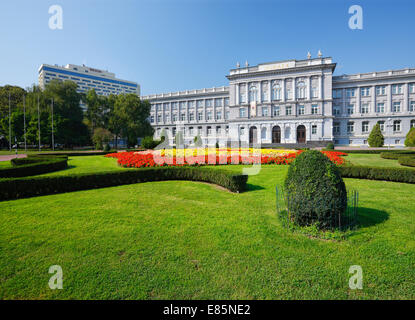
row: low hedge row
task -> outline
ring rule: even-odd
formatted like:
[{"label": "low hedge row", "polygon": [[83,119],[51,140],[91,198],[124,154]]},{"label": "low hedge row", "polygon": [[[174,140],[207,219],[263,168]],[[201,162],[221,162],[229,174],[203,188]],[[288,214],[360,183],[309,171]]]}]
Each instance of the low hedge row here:
[{"label": "low hedge row", "polygon": [[220,169],[212,169],[197,167],[158,167],[154,168],[145,168],[133,170],[115,171],[98,173],[78,174],[67,176],[56,176],[25,178],[9,179],[0,179],[0,200],[8,200],[36,196],[107,187],[153,181],[178,180],[184,180],[208,182],[216,184],[234,192],[241,192],[245,190],[247,180],[247,176]]},{"label": "low hedge row", "polygon": [[71,151],[65,152],[67,151],[59,152],[48,152],[36,154],[39,156],[58,156],[62,155],[70,157],[77,156],[85,156],[104,155],[116,152],[116,150],[113,150],[109,151],[100,151],[86,152],[78,151],[80,152],[75,151]]},{"label": "low hedge row", "polygon": [[415,183],[415,170],[407,168],[386,168],[378,167],[356,166],[343,166],[339,167],[342,177],[347,178],[369,179],[372,180],[383,180],[396,182],[411,183]]},{"label": "low hedge row", "polygon": [[401,165],[406,166],[415,167],[415,155],[413,156],[402,156],[398,158],[398,163]]},{"label": "low hedge row", "polygon": [[395,151],[383,152],[380,155],[381,158],[388,159],[393,159],[395,160],[403,156],[411,156],[415,157],[415,150],[393,150]]},{"label": "low hedge row", "polygon": [[12,168],[0,168],[0,178],[11,178],[24,177],[42,174],[57,171],[62,170],[67,168],[67,156],[48,156],[50,157],[42,156],[29,156],[26,158],[17,158],[11,160]]}]

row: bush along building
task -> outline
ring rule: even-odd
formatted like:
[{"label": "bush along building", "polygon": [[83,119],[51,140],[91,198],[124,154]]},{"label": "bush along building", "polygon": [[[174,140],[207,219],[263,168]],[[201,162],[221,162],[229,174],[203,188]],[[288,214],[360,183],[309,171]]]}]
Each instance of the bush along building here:
[{"label": "bush along building", "polygon": [[281,145],[324,146],[331,142],[336,145],[359,146],[368,145],[368,137],[373,127],[378,123],[384,138],[385,145],[404,146],[405,137],[411,127],[415,127],[415,69],[394,70],[350,75],[332,76],[336,66],[331,57],[323,57],[319,51],[318,58],[311,58],[310,53],[306,60],[290,60],[265,63],[250,67],[247,62],[243,68],[239,64],[226,75],[229,82],[228,86],[141,96],[152,104],[150,121],[155,130],[155,138],[159,138],[162,132],[168,136],[170,143],[174,143],[174,139],[179,129],[186,145],[191,145],[197,136],[206,144],[211,145],[218,143],[223,145],[230,141],[273,146]]}]

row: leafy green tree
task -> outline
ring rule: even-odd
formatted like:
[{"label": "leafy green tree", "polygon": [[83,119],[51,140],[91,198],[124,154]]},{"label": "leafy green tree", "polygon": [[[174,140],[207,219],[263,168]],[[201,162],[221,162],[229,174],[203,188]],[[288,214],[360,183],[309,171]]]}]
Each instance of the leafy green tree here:
[{"label": "leafy green tree", "polygon": [[147,101],[141,101],[139,97],[135,94],[121,94],[116,97],[113,114],[110,119],[110,124],[113,133],[117,136],[118,130],[120,135],[126,138],[128,146],[133,146],[137,144],[138,137],[153,136],[154,131],[148,120],[150,113],[150,103]]},{"label": "leafy green tree", "polygon": [[377,123],[373,128],[368,138],[368,142],[370,147],[382,147],[384,144],[384,137],[381,131],[379,123]]},{"label": "leafy green tree", "polygon": [[405,143],[404,141],[405,146],[410,147],[415,147],[415,127],[411,127],[409,131],[406,136]]},{"label": "leafy green tree", "polygon": [[[52,80],[46,87],[43,93],[45,98],[49,103],[53,98],[53,111],[54,123],[55,143],[59,143],[70,147],[76,145],[85,145],[89,140],[89,135],[88,130],[83,121],[83,112],[80,106],[81,95],[76,91],[77,87],[76,83],[69,81],[62,82],[57,80]],[[50,123],[51,121],[52,114],[50,115]]]},{"label": "leafy green tree", "polygon": [[109,143],[108,142],[111,140],[112,136],[111,132],[109,130],[102,128],[95,128],[94,131],[92,139],[96,148],[96,149],[101,150],[105,147],[103,146]]}]

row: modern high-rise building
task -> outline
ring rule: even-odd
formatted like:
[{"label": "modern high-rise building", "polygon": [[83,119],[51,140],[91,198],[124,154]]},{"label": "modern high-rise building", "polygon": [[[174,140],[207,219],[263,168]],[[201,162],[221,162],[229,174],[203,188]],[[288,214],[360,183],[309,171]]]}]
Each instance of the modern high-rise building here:
[{"label": "modern high-rise building", "polygon": [[172,143],[177,130],[182,131],[185,143],[191,145],[196,135],[200,136],[204,143],[211,145],[217,142],[242,141],[246,143],[260,142],[262,144],[291,144],[324,145],[331,141],[338,145],[367,145],[368,136],[374,125],[378,122],[384,135],[386,145],[402,146],[410,127],[415,127],[415,69],[406,69],[337,76],[333,75],[336,65],[330,57],[322,57],[320,53],[317,58],[308,57],[304,60],[288,60],[241,67],[239,65],[226,76],[229,81],[229,86],[150,95],[141,97],[152,103],[150,121],[155,130],[155,138],[158,138],[164,129]]},{"label": "modern high-rise building", "polygon": [[43,88],[53,79],[74,81],[78,86],[77,91],[81,93],[87,92],[89,90],[94,89],[98,95],[104,95],[127,93],[134,93],[140,96],[140,86],[135,82],[120,79],[116,78],[114,73],[103,70],[88,67],[84,65],[82,66],[68,64],[65,66],[42,64],[38,71],[39,86]]}]

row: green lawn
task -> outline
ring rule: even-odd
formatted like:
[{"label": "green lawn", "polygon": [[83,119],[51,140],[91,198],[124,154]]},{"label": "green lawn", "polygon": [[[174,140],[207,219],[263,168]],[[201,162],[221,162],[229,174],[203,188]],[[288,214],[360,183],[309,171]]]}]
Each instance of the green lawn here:
[{"label": "green lawn", "polygon": [[410,168],[415,169],[414,167],[410,167],[402,166],[399,164],[397,160],[394,160],[384,159],[380,157],[380,154],[354,154],[350,153],[349,155],[344,158],[349,162],[354,165],[372,166],[383,167],[391,167]]},{"label": "green lawn", "polygon": [[[358,190],[360,195],[359,212],[361,227],[345,240],[335,242],[310,238],[284,229],[275,214],[275,185],[283,182],[288,166],[263,166],[259,175],[249,177],[249,192],[233,194],[208,184],[182,181],[153,182],[3,202],[0,202],[0,298],[63,299],[306,299],[415,299],[415,204],[411,200],[415,191],[415,185],[378,181],[345,179],[347,187]],[[63,172],[81,172],[100,168],[126,170],[116,167],[114,159],[95,157],[75,157],[69,162],[73,167]],[[55,263],[62,266],[64,275],[63,290],[50,290],[48,268]],[[363,290],[348,289],[349,269],[350,265],[360,265],[363,269]],[[227,166],[231,170],[240,171],[242,166]]]}]

